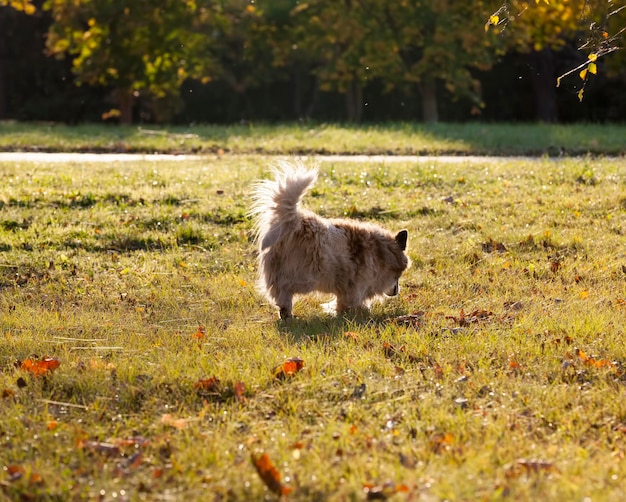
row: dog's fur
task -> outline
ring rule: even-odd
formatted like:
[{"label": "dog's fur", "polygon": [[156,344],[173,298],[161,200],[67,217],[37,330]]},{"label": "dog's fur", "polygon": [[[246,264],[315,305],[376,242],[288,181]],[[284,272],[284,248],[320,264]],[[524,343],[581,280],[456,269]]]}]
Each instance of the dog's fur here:
[{"label": "dog's fur", "polygon": [[345,219],[326,219],[299,206],[304,193],[317,181],[317,169],[307,169],[300,163],[280,162],[275,171],[275,179],[258,181],[252,194],[253,202],[251,212],[256,221],[260,291],[280,308],[280,318],[285,319],[292,317],[293,296],[317,291],[336,295],[336,308],[339,313],[360,307],[367,307],[377,297],[398,295],[398,279],[409,265],[409,259],[405,253],[408,233],[405,229],[395,235],[377,225]]}]

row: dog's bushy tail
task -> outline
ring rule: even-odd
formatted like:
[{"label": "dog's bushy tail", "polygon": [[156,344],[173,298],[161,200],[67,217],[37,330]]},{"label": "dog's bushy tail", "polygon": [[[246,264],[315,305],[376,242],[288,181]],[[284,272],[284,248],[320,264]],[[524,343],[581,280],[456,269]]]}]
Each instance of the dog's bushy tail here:
[{"label": "dog's bushy tail", "polygon": [[317,180],[318,172],[316,168],[307,168],[300,162],[293,163],[285,161],[279,161],[274,170],[274,180],[260,180],[254,188],[252,195],[253,202],[250,213],[256,220],[257,237],[260,241],[261,249],[271,246],[285,231],[292,230],[299,220],[298,213],[298,207],[302,198],[306,192]]}]

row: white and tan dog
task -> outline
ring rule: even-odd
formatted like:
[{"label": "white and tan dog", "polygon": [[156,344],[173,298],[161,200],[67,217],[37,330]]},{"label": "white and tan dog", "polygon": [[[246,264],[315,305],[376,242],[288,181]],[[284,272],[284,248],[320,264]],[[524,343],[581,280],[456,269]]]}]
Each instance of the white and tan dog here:
[{"label": "white and tan dog", "polygon": [[338,313],[361,307],[368,308],[373,299],[384,296],[396,296],[399,291],[398,279],[410,264],[406,252],[408,232],[404,230],[394,234],[376,225],[347,219],[326,219],[299,206],[303,195],[317,181],[317,169],[307,169],[300,163],[280,162],[275,172],[275,179],[259,181],[254,188],[251,214],[255,217],[258,243],[259,290],[279,307],[282,320],[292,317],[293,295],[317,292],[336,294],[336,308]]}]

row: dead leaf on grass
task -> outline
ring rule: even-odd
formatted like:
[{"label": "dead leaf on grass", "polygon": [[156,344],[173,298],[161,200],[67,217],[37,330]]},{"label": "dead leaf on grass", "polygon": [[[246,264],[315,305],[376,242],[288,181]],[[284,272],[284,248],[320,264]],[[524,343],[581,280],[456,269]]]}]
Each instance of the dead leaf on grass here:
[{"label": "dead leaf on grass", "polygon": [[20,363],[20,369],[33,374],[39,376],[46,374],[55,370],[60,366],[60,360],[57,358],[52,358],[48,356],[44,356],[41,360],[33,359],[26,359]]},{"label": "dead leaf on grass", "polygon": [[490,239],[481,245],[483,252],[489,253],[498,252],[506,252],[507,250],[504,244],[496,241],[492,239]]},{"label": "dead leaf on grass", "polygon": [[161,418],[161,423],[165,425],[170,426],[179,430],[186,429],[188,426],[189,420],[181,418],[176,419],[172,415],[168,413],[169,414],[163,414]]},{"label": "dead leaf on grass", "polygon": [[465,327],[474,324],[489,321],[493,316],[493,312],[481,309],[477,309],[468,314],[464,313],[466,312],[462,308],[458,317],[454,316],[446,316],[446,319],[452,320],[460,326]]},{"label": "dead leaf on grass", "polygon": [[434,433],[429,440],[429,445],[432,451],[438,454],[443,452],[449,450],[454,443],[454,437],[452,433]]},{"label": "dead leaf on grass", "polygon": [[614,369],[617,367],[616,363],[605,359],[597,359],[593,357],[586,355],[582,350],[577,348],[575,350],[578,357],[583,364],[593,367],[600,368],[610,368]]},{"label": "dead leaf on grass", "polygon": [[302,370],[305,365],[304,359],[296,358],[290,358],[280,365],[276,366],[272,371],[274,378],[281,380],[295,376],[295,374]]},{"label": "dead leaf on grass", "polygon": [[365,483],[363,487],[367,500],[387,500],[394,495],[398,493],[409,493],[409,488],[404,484],[396,484],[390,481],[388,481],[381,485],[377,485],[369,483]]},{"label": "dead leaf on grass", "polygon": [[234,394],[238,402],[242,404],[246,402],[245,392],[246,390],[245,384],[242,382],[238,382],[234,384]]},{"label": "dead leaf on grass", "polygon": [[206,379],[200,379],[194,383],[194,388],[206,391],[213,392],[219,392],[219,387],[220,381],[217,377],[213,376]]},{"label": "dead leaf on grass", "polygon": [[[4,469],[8,476],[8,482],[15,482],[23,479],[27,472],[26,468],[21,465],[15,464],[10,464],[12,465],[5,466]],[[28,485],[40,485],[44,484],[44,479],[39,473],[35,472],[31,472],[28,481]]]},{"label": "dead leaf on grass", "polygon": [[193,339],[201,340],[205,338],[206,332],[205,328],[203,325],[199,325],[196,332],[192,336]]},{"label": "dead leaf on grass", "polygon": [[82,449],[107,456],[116,457],[121,455],[121,450],[119,446],[113,443],[96,441],[86,440],[80,439],[77,445],[79,449]]},{"label": "dead leaf on grass", "polygon": [[401,359],[402,360],[407,360],[412,363],[417,363],[421,362],[420,358],[414,354],[407,352],[406,347],[403,345],[399,347],[393,345],[387,342],[383,342],[383,352],[386,358],[393,360]]},{"label": "dead leaf on grass", "polygon": [[251,460],[259,476],[270,490],[277,495],[282,496],[287,495],[293,491],[293,488],[283,484],[281,481],[281,477],[280,473],[273,464],[267,454],[264,453],[258,456],[251,454]]},{"label": "dead leaf on grass", "polygon": [[13,389],[6,388],[4,390],[3,388],[1,395],[2,399],[12,398],[15,397],[15,391],[11,390]]},{"label": "dead leaf on grass", "polygon": [[554,464],[550,462],[539,460],[534,460],[518,459],[513,464],[508,466],[505,470],[505,476],[508,478],[517,478],[524,474],[528,476],[532,474],[536,475],[541,474],[551,474],[560,472]]},{"label": "dead leaf on grass", "polygon": [[400,316],[393,318],[392,321],[399,325],[410,327],[417,329],[423,325],[426,312],[422,311],[418,311],[408,315]]},{"label": "dead leaf on grass", "polygon": [[355,342],[359,342],[360,340],[358,333],[350,331],[348,331],[344,333],[344,338],[351,340]]}]

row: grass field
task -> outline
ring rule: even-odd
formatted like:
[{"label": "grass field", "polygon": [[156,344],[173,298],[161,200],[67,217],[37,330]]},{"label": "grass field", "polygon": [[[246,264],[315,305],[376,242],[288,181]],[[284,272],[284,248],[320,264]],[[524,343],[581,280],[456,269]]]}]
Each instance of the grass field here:
[{"label": "grass field", "polygon": [[290,491],[289,500],[624,500],[626,492],[626,164],[623,159],[508,160],[489,164],[323,162],[319,182],[305,204],[325,216],[347,216],[375,221],[394,230],[408,228],[412,267],[401,280],[401,296],[375,306],[369,318],[331,318],[320,307],[326,298],[307,297],[295,305],[296,319],[285,325],[255,291],[255,259],[251,223],[246,216],[250,183],[267,173],[267,157],[227,157],[180,162],[75,163],[60,165],[17,162],[0,164],[0,417],[0,498],[11,500],[271,500]]},{"label": "grass field", "polygon": [[372,125],[298,124],[269,125],[251,124],[228,126],[195,125],[186,127],[122,127],[98,125],[71,126],[0,122],[0,151],[39,151],[62,152],[75,151],[163,153],[316,154],[359,154],[498,155],[508,156],[515,155],[550,156],[591,154],[626,155],[626,126],[585,124],[559,125],[537,124],[483,124],[479,123],[426,125],[417,123],[399,123]]}]

